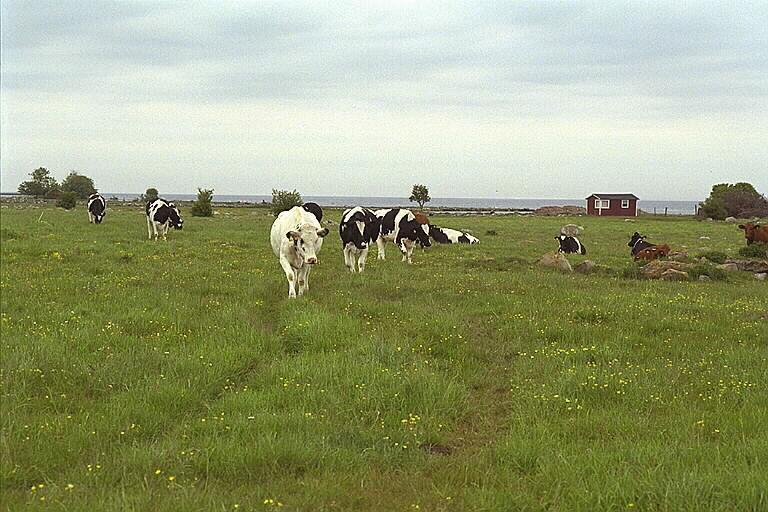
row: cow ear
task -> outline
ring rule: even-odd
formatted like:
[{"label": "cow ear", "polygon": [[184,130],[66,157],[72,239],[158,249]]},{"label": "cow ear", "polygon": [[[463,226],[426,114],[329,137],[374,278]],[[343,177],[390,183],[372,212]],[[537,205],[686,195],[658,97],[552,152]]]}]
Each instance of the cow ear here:
[{"label": "cow ear", "polygon": [[739,226],[738,224],[738,228],[742,230],[746,229],[746,226],[744,224],[740,224]]},{"label": "cow ear", "polygon": [[299,232],[295,231],[288,231],[290,232],[286,233],[286,237],[290,240],[294,241],[298,241],[300,239],[301,235]]},{"label": "cow ear", "polygon": [[317,231],[317,235],[320,237],[324,237],[329,234],[329,230],[328,228],[324,228],[322,229]]}]

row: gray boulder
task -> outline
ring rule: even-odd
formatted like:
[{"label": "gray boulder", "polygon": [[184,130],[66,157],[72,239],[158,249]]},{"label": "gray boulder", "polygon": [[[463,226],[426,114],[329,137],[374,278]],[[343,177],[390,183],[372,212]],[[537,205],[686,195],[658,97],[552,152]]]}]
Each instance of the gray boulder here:
[{"label": "gray boulder", "polygon": [[537,264],[544,267],[557,269],[564,272],[572,272],[573,270],[567,258],[561,253],[546,253],[538,260]]},{"label": "gray boulder", "polygon": [[660,279],[664,280],[673,281],[687,281],[689,278],[688,272],[680,271],[673,269],[668,269],[661,274]]}]

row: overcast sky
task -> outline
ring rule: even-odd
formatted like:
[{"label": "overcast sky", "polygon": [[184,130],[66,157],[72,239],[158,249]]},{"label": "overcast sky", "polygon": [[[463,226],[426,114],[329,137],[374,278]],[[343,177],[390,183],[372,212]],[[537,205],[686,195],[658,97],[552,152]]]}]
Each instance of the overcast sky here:
[{"label": "overcast sky", "polygon": [[46,166],[60,179],[71,169],[89,175],[103,192],[142,192],[152,185],[164,193],[194,193],[197,186],[214,188],[217,194],[268,194],[272,188],[297,189],[305,195],[407,196],[413,183],[425,183],[434,197],[583,198],[593,192],[632,192],[645,199],[703,199],[715,182],[750,181],[763,193],[768,192],[768,2],[513,2],[359,2],[119,2],[2,0],[2,53],[0,178],[2,191],[14,191],[35,167]]}]

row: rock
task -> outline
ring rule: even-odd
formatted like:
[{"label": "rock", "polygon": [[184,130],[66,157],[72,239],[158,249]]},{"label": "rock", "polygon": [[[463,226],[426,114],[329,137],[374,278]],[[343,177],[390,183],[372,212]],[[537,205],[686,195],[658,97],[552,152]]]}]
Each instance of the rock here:
[{"label": "rock", "polygon": [[667,257],[669,260],[678,261],[684,261],[688,259],[689,259],[689,255],[687,252],[675,251],[674,252],[670,252]]},{"label": "rock", "polygon": [[642,276],[649,279],[657,279],[661,278],[664,272],[671,269],[679,272],[683,272],[693,266],[692,264],[668,260],[654,260],[642,267],[641,272]]},{"label": "rock", "polygon": [[699,239],[702,240],[709,240],[712,239],[708,236],[700,236]]},{"label": "rock", "polygon": [[560,228],[560,234],[573,237],[578,236],[580,232],[584,230],[584,228],[580,226],[573,224],[568,224]]},{"label": "rock", "polygon": [[743,260],[739,259],[727,259],[724,264],[735,264],[739,270],[757,273],[764,273],[768,272],[768,260],[746,259]]},{"label": "rock", "polygon": [[767,276],[768,276],[768,273],[763,272],[761,273],[756,273],[754,274],[754,278],[758,280],[765,281]]},{"label": "rock", "polygon": [[725,264],[720,264],[715,267],[719,269],[720,269],[727,272],[734,272],[739,271],[739,266],[734,263],[723,263]]},{"label": "rock", "polygon": [[624,222],[635,222],[635,220],[634,219],[626,218],[628,219],[624,219]]},{"label": "rock", "polygon": [[545,253],[537,263],[538,265],[550,268],[555,268],[560,270],[564,272],[572,272],[573,270],[568,260],[563,254],[559,253]]},{"label": "rock", "polygon": [[698,280],[698,281],[705,282],[711,281],[711,278],[707,275],[701,274],[703,275],[699,275]]},{"label": "rock", "polygon": [[534,211],[535,215],[550,216],[569,216],[574,215],[578,216],[582,215],[586,215],[586,208],[581,206],[567,205],[565,206],[546,206],[539,208]]},{"label": "rock", "polygon": [[714,220],[713,218],[709,217],[705,219],[707,220],[705,221],[709,222],[713,222]]},{"label": "rock", "polygon": [[594,270],[596,265],[594,261],[590,260],[585,260],[574,267],[574,271],[579,273],[586,274],[590,273]]},{"label": "rock", "polygon": [[724,221],[728,223],[736,223],[739,221],[734,217],[730,216],[724,219]]},{"label": "rock", "polygon": [[686,281],[690,278],[687,272],[672,269],[668,269],[661,274],[660,279],[664,280],[675,281]]}]

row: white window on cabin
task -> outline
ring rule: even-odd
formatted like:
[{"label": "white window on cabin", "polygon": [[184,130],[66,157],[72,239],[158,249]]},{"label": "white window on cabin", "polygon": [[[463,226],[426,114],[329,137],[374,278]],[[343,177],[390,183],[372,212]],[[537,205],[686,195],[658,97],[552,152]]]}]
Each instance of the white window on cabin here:
[{"label": "white window on cabin", "polygon": [[626,199],[623,199],[621,203],[621,208],[626,209],[630,207],[630,201]]},{"label": "white window on cabin", "polygon": [[608,200],[602,200],[598,199],[596,200],[595,201],[595,208],[598,209],[609,209],[610,207],[610,201]]}]

